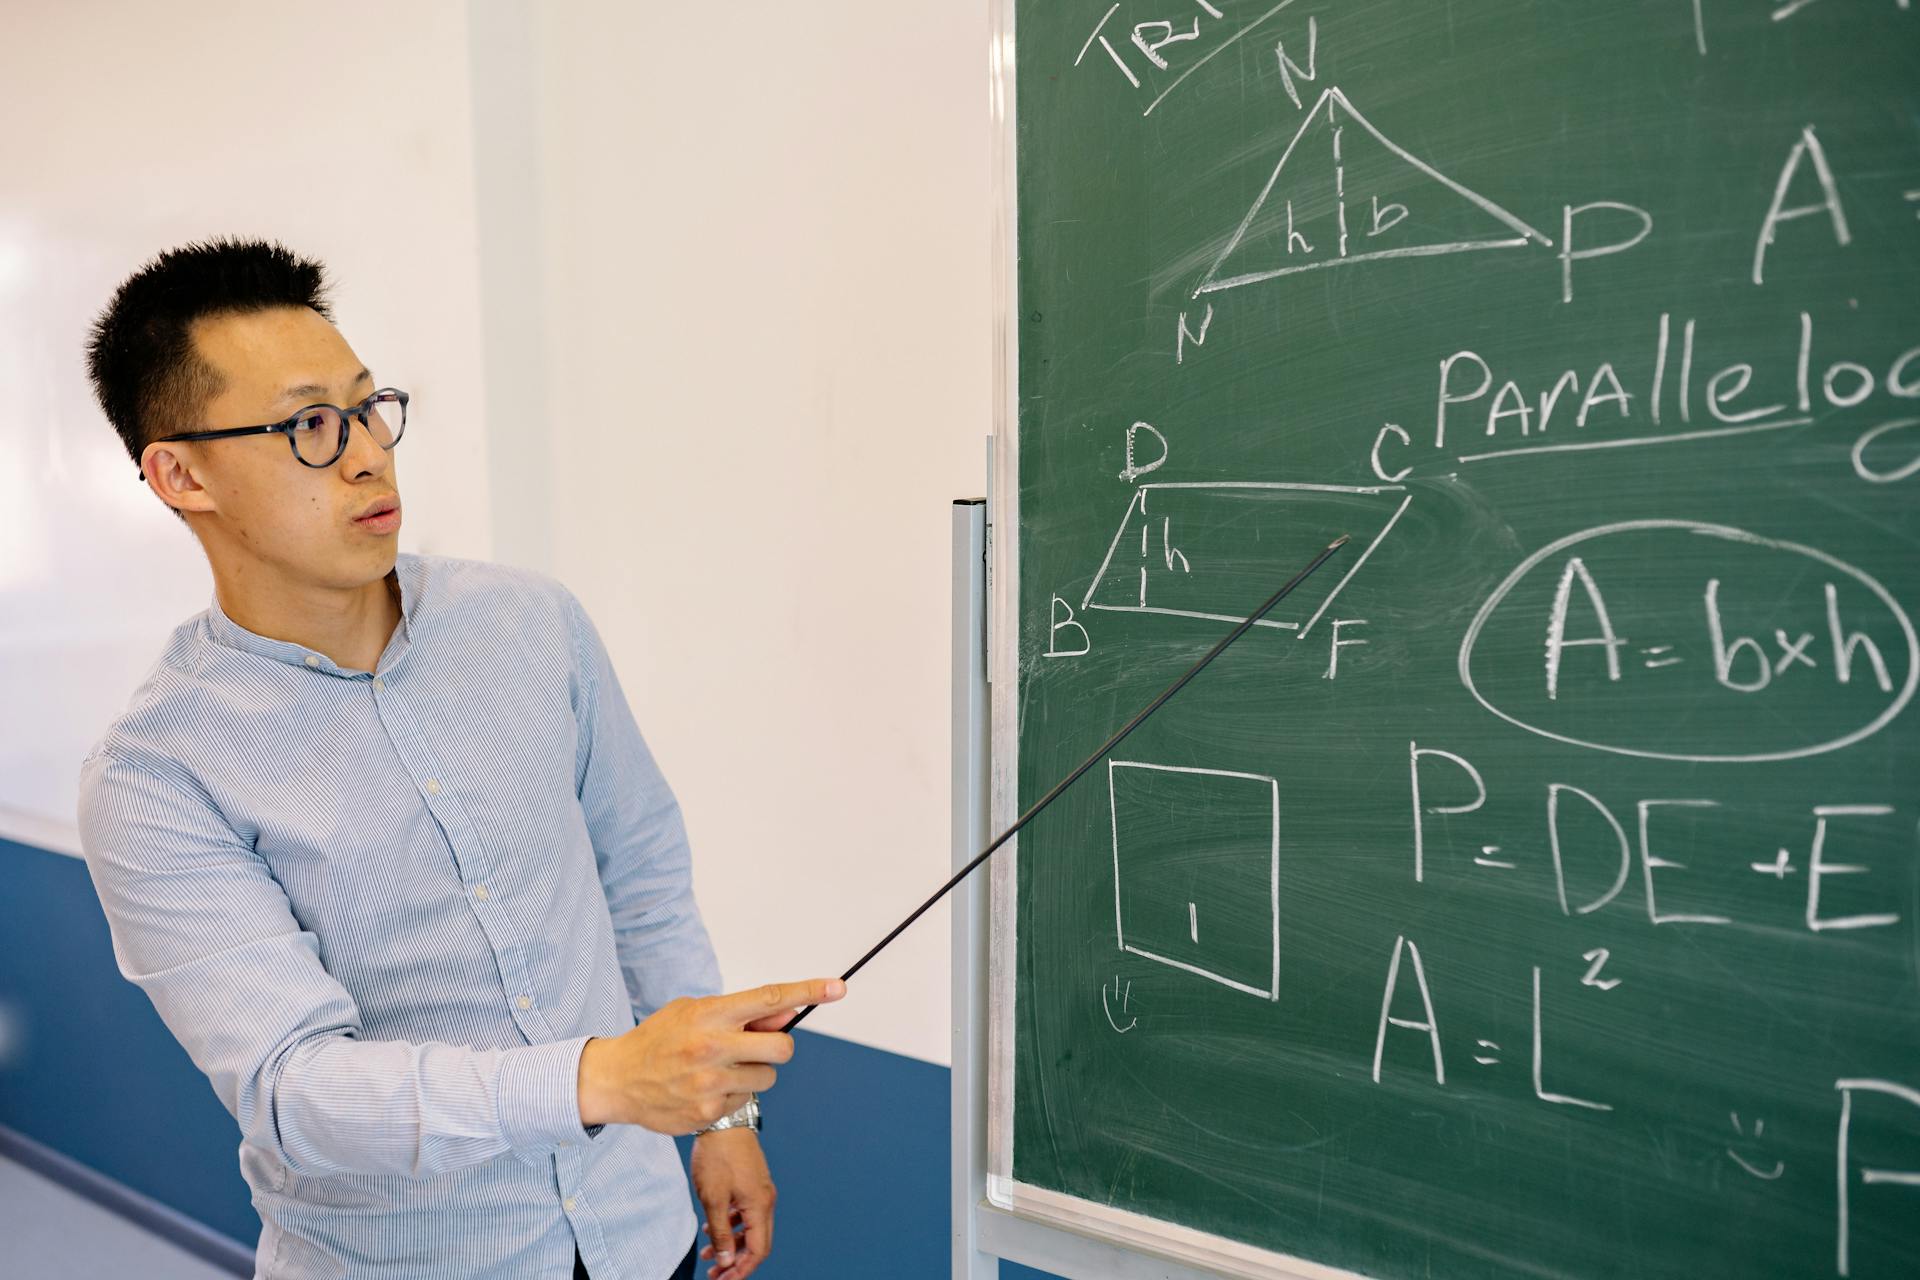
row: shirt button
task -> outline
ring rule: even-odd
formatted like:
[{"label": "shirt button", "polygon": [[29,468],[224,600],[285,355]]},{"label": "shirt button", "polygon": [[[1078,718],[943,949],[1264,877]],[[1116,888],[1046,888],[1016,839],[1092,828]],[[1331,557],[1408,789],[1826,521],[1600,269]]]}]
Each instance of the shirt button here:
[{"label": "shirt button", "polygon": [[317,667],[321,660],[316,656],[311,654],[306,656],[304,660],[305,664],[311,667]]},{"label": "shirt button", "polygon": [[380,691],[384,689],[383,678],[375,676],[372,681],[372,685],[375,691]]},{"label": "shirt button", "polygon": [[531,1008],[531,998],[527,995],[523,994],[516,997],[516,1005],[523,1010]]},{"label": "shirt button", "polygon": [[424,785],[426,791],[430,794],[439,794],[441,789],[440,785],[435,779],[429,778]]},{"label": "shirt button", "polygon": [[563,1200],[563,1209],[570,1213],[574,1211],[576,1206],[576,1201],[572,1197],[568,1197]]},{"label": "shirt button", "polygon": [[481,901],[486,901],[491,897],[486,885],[482,884],[475,887],[474,892],[474,896]]}]

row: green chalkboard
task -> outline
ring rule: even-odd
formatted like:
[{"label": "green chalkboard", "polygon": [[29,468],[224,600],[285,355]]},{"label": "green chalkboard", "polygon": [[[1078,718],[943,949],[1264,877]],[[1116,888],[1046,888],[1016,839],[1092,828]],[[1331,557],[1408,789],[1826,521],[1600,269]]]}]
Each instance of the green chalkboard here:
[{"label": "green chalkboard", "polygon": [[1076,1203],[1372,1277],[1920,1275],[1920,671],[1912,616],[1920,605],[1920,7],[1897,0],[1054,0],[1016,3],[1013,34],[1017,263],[1017,552],[1014,800],[1030,803],[1336,534],[1352,543],[1019,838],[1012,904],[1011,1173],[1016,1184]]}]

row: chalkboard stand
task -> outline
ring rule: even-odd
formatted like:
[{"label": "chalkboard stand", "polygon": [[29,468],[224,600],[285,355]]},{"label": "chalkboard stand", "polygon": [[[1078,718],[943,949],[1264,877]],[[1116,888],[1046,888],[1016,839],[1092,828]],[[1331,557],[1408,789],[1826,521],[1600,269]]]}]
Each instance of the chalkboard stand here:
[{"label": "chalkboard stand", "polygon": [[[955,1280],[996,1280],[998,1259],[981,1251],[976,1214],[986,1207],[987,953],[989,914],[986,908],[986,877],[977,873],[950,895],[952,964],[951,1031],[951,1141],[952,1275]],[[983,499],[956,500],[951,514],[953,546],[951,856],[955,868],[969,860],[988,837],[988,712],[986,668],[986,505]]]}]

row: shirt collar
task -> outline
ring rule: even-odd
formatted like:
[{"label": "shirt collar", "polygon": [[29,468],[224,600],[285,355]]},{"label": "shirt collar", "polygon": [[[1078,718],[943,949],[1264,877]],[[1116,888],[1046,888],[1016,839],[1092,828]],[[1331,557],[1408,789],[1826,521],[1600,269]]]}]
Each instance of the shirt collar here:
[{"label": "shirt collar", "polygon": [[[207,627],[212,639],[231,648],[348,678],[370,679],[372,673],[338,666],[325,654],[296,642],[267,638],[243,627],[226,614],[215,591],[207,615]],[[382,672],[389,670],[405,652],[411,638],[411,631],[422,590],[425,566],[418,555],[398,551],[391,574],[397,580],[401,599],[401,618],[375,668]]]}]

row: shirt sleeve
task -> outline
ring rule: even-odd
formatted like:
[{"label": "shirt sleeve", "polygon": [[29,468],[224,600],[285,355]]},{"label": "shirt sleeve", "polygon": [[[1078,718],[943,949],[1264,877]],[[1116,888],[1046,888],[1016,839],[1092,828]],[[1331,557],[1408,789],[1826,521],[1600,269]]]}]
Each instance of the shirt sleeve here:
[{"label": "shirt sleeve", "polygon": [[540,1149],[589,1140],[578,1107],[578,1059],[587,1037],[487,1051],[433,1041],[363,1040],[360,1012],[350,992],[322,966],[317,935],[301,927],[269,866],[230,826],[198,785],[97,749],[82,763],[78,815],[84,857],[110,927],[115,960],[122,975],[140,987],[240,1126],[243,1135],[304,1177],[357,1171],[426,1178],[489,1160],[510,1149]]},{"label": "shirt sleeve", "polygon": [[719,994],[719,966],[692,890],[689,846],[679,805],[639,730],[600,636],[576,597],[565,591],[576,648],[577,789],[611,914],[618,956],[637,1022],[676,997]]}]

